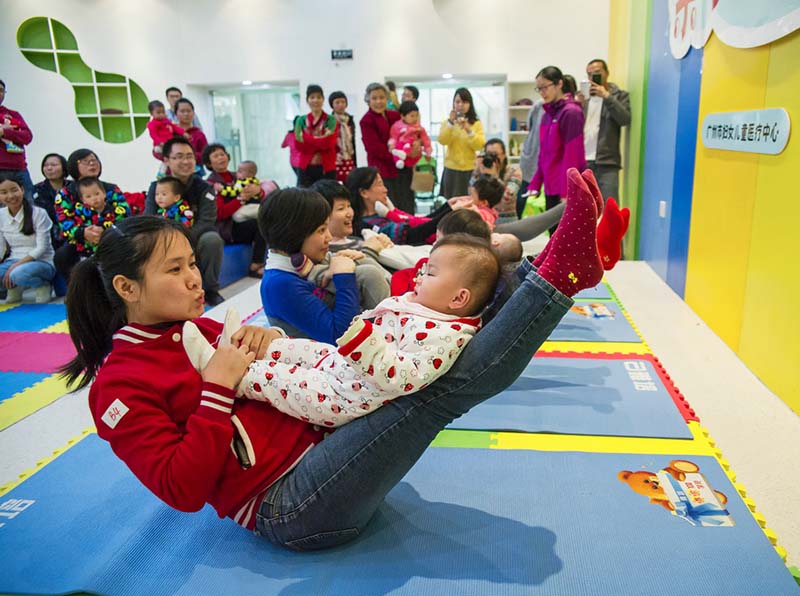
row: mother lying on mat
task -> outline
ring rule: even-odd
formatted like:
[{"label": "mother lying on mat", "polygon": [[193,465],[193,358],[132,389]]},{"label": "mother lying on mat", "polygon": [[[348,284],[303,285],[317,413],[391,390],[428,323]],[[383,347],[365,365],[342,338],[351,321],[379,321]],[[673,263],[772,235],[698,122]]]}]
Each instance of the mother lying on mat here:
[{"label": "mother lying on mat", "polygon": [[183,324],[191,319],[209,341],[215,341],[223,326],[204,317],[201,279],[185,230],[169,220],[145,217],[127,219],[105,233],[95,256],[76,266],[66,299],[69,327],[78,355],[62,370],[70,383],[82,387],[94,380],[88,400],[99,434],[147,488],[172,507],[182,511],[197,511],[209,502],[217,512],[276,544],[300,551],[325,548],[351,541],[363,530],[387,494],[411,468],[440,430],[472,407],[505,389],[520,375],[534,353],[574,302],[568,297],[601,281],[602,267],[596,246],[595,227],[602,200],[591,172],[569,174],[569,195],[562,223],[542,254],[533,262],[524,261],[484,319],[485,323],[446,374],[416,394],[401,397],[327,435],[311,425],[286,415],[261,402],[234,399],[234,390],[254,357],[262,358],[277,330],[244,326],[218,348],[201,375],[191,365],[182,347]]}]

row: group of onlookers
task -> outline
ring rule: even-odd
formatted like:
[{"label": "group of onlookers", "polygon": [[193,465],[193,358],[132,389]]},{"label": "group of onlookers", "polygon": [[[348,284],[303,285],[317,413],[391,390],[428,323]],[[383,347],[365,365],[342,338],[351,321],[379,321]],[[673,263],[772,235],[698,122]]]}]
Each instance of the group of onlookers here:
[{"label": "group of onlookers", "polygon": [[[417,261],[397,254],[396,245],[423,245],[433,242],[444,219],[461,209],[476,214],[497,248],[505,251],[510,261],[522,255],[519,243],[556,226],[561,214],[568,167],[593,169],[605,197],[618,195],[620,127],[631,121],[628,94],[609,81],[607,64],[598,58],[587,65],[587,78],[579,92],[573,79],[551,65],[536,75],[536,87],[542,99],[533,103],[528,119],[529,134],[523,146],[519,167],[509,163],[504,141],[498,138],[486,139],[469,89],[459,87],[454,94],[451,113],[442,121],[437,140],[446,148],[440,195],[449,200],[426,217],[417,216],[411,182],[416,161],[432,154],[431,141],[419,120],[418,89],[408,84],[399,98],[383,83],[369,83],[363,96],[369,108],[358,124],[369,167],[358,167],[356,156],[356,128],[344,92],[336,91],[327,98],[331,113],[325,111],[325,94],[319,85],[310,85],[305,95],[310,111],[297,117],[283,144],[290,147],[299,187],[311,187],[328,199],[330,240],[319,243],[320,254],[345,246],[320,274],[319,266],[326,260],[299,250],[316,230],[291,230],[298,242],[284,267],[314,269],[319,294],[343,294],[334,282],[349,258],[358,274],[358,296],[350,298],[350,304],[371,303],[388,293],[391,277],[386,268]],[[230,156],[223,144],[207,142],[191,102],[175,86],[166,90],[167,103],[152,101],[149,128],[160,170],[146,193],[123,193],[115,184],[101,180],[102,165],[95,151],[79,148],[67,158],[54,153],[45,156],[40,167],[44,179],[33,187],[28,173],[24,148],[33,137],[20,114],[4,107],[5,84],[0,80],[0,201],[8,208],[0,210],[0,276],[7,301],[20,299],[22,286],[36,288],[36,301],[48,301],[53,278],[67,280],[75,263],[94,253],[103,231],[122,218],[141,213],[173,218],[191,230],[208,304],[221,303],[218,281],[225,243],[250,243],[253,247],[250,274],[260,278],[265,270],[266,240],[257,222],[259,206],[276,185],[258,180],[255,163],[243,161],[235,172],[230,169]],[[543,187],[548,211],[541,216],[520,219],[526,193],[537,194]],[[271,245],[266,267],[269,272],[280,259],[281,249]],[[381,265],[379,253],[394,254]],[[365,244],[361,233],[377,235]]]}]

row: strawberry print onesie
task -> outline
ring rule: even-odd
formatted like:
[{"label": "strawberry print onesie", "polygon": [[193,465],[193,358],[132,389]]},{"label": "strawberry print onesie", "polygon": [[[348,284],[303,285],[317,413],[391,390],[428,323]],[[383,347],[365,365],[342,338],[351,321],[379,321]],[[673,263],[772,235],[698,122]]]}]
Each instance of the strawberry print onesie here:
[{"label": "strawberry print onesie", "polygon": [[443,314],[408,300],[413,294],[409,293],[402,296],[386,298],[375,308],[356,317],[344,335],[337,340],[338,347],[306,339],[278,338],[271,343],[266,359],[254,361],[249,367],[238,388],[237,395],[269,403],[286,414],[320,426],[337,427],[366,414],[397,397],[415,392],[430,384],[450,368],[467,342],[474,336],[480,325],[480,317],[466,318]]}]

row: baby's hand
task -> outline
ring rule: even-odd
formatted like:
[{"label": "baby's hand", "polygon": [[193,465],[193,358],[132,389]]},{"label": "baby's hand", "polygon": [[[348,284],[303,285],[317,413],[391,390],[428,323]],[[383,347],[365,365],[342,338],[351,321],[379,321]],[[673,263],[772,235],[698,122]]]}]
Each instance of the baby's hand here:
[{"label": "baby's hand", "polygon": [[239,384],[248,366],[254,359],[255,355],[245,344],[238,347],[228,344],[219,346],[201,374],[204,381],[216,384],[233,389]]},{"label": "baby's hand", "polygon": [[249,351],[254,353],[256,359],[263,359],[271,342],[275,339],[284,336],[275,328],[267,328],[256,326],[247,325],[242,327],[235,333],[231,337],[232,346],[246,347]]},{"label": "baby's hand", "polygon": [[336,256],[346,257],[353,260],[357,260],[361,259],[365,257],[364,253],[360,251],[352,249],[346,249],[335,252]]}]

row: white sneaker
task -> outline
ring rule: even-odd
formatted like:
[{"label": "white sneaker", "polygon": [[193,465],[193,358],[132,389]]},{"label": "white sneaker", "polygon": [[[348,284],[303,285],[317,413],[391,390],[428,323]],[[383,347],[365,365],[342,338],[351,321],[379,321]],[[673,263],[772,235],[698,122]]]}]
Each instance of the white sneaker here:
[{"label": "white sneaker", "polygon": [[182,341],[184,349],[192,365],[198,372],[202,372],[215,352],[214,348],[205,338],[195,324],[190,321],[184,322],[182,333]]},{"label": "white sneaker", "polygon": [[52,288],[50,284],[45,284],[36,288],[35,289],[35,302],[38,304],[42,304],[49,303],[51,299],[51,294]]},{"label": "white sneaker", "polygon": [[16,287],[7,289],[5,304],[10,304],[20,302],[22,299],[23,289],[17,285]]}]

